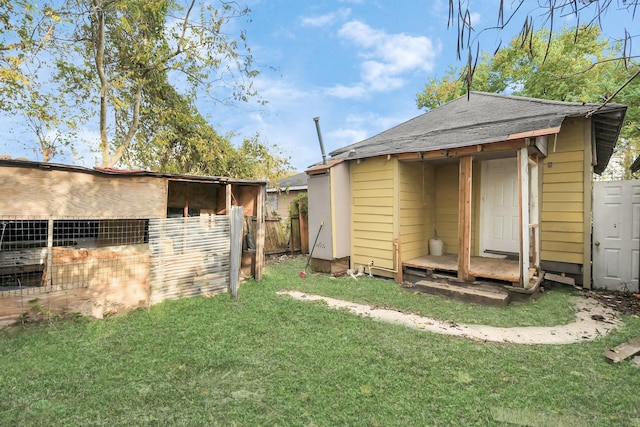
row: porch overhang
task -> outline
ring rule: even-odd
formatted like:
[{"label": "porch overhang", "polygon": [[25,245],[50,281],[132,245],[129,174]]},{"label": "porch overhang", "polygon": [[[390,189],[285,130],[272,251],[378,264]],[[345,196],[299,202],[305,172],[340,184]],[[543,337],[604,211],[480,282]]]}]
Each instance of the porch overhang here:
[{"label": "porch overhang", "polygon": [[547,154],[547,145],[548,137],[556,134],[560,131],[560,127],[554,127],[537,131],[527,132],[507,136],[506,139],[492,142],[446,149],[442,149],[423,151],[406,152],[386,155],[390,158],[395,157],[402,161],[434,160],[452,158],[458,158],[466,156],[473,156],[477,158],[481,158],[485,156],[494,156],[503,153],[514,153],[521,149],[525,148],[532,154],[537,154],[545,158]]}]

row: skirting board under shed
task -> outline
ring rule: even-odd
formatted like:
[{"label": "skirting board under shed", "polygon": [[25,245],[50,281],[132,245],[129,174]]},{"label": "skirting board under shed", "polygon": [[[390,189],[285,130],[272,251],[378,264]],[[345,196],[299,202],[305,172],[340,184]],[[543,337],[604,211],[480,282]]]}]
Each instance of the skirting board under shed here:
[{"label": "skirting board under shed", "polygon": [[348,270],[349,266],[350,257],[341,258],[332,260],[327,260],[316,258],[311,258],[310,263],[313,270],[317,272],[327,273],[333,275],[338,275],[344,273]]}]

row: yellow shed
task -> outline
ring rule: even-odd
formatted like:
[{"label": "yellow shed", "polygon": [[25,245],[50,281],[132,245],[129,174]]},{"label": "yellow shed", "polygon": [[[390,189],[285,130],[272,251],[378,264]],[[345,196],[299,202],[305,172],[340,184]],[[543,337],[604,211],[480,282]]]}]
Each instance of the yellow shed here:
[{"label": "yellow shed", "polygon": [[401,284],[407,274],[426,275],[443,272],[464,281],[485,280],[504,282],[525,289],[535,288],[542,279],[544,271],[568,274],[586,287],[590,287],[592,176],[604,171],[614,150],[627,106],[571,103],[477,92],[471,92],[468,100],[466,95],[365,140],[331,152],[331,162],[348,165],[348,174],[340,188],[349,188],[349,264],[354,270],[361,266],[377,275],[391,277]]}]

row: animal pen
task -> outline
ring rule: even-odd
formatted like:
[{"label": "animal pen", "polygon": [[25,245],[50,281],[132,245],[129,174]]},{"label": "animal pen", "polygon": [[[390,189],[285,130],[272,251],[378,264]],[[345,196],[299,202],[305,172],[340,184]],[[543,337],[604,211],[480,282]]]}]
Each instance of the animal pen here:
[{"label": "animal pen", "polygon": [[261,181],[240,180],[220,177],[206,177],[80,167],[15,160],[0,160],[0,319],[0,325],[14,323],[27,313],[34,312],[55,314],[69,312],[100,317],[131,308],[144,307],[169,299],[197,295],[211,295],[236,289],[240,276],[261,278],[264,261],[264,233],[263,205],[266,183]]}]

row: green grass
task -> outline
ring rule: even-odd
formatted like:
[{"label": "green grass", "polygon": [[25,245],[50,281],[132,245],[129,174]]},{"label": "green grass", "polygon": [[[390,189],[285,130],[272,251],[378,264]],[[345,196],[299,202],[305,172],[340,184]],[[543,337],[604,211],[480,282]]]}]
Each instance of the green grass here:
[{"label": "green grass", "polygon": [[417,292],[410,292],[394,285],[391,280],[373,279],[366,276],[360,277],[356,280],[346,277],[336,279],[324,274],[311,274],[305,279],[298,278],[298,274],[305,266],[304,259],[271,265],[265,276],[271,281],[279,283],[281,288],[297,290],[345,300],[412,312],[445,321],[455,321],[459,323],[480,324],[503,327],[514,326],[551,326],[569,323],[575,319],[575,310],[569,298],[576,293],[571,287],[552,287],[537,301],[531,303],[515,302],[505,307],[492,307],[470,304],[450,299],[427,295]]},{"label": "green grass", "polygon": [[303,302],[274,294],[279,289],[294,289],[376,303],[389,296],[387,305],[431,315],[469,322],[478,319],[522,321],[522,316],[538,323],[568,301],[570,294],[556,289],[531,307],[520,305],[482,315],[487,309],[400,291],[393,282],[382,280],[343,280],[311,275],[304,280],[297,276],[305,263],[295,262],[269,266],[262,282],[241,285],[238,302],[226,295],[170,301],[110,319],[61,322],[25,329],[6,330],[0,334],[0,425],[200,425],[279,426],[502,425],[640,425],[640,410],[637,404],[640,377],[638,369],[628,362],[612,365],[603,360],[602,351],[640,333],[640,319],[627,317],[621,330],[598,341],[565,346],[527,346],[490,344],[438,335],[355,316],[345,311],[330,310],[319,303]]}]

